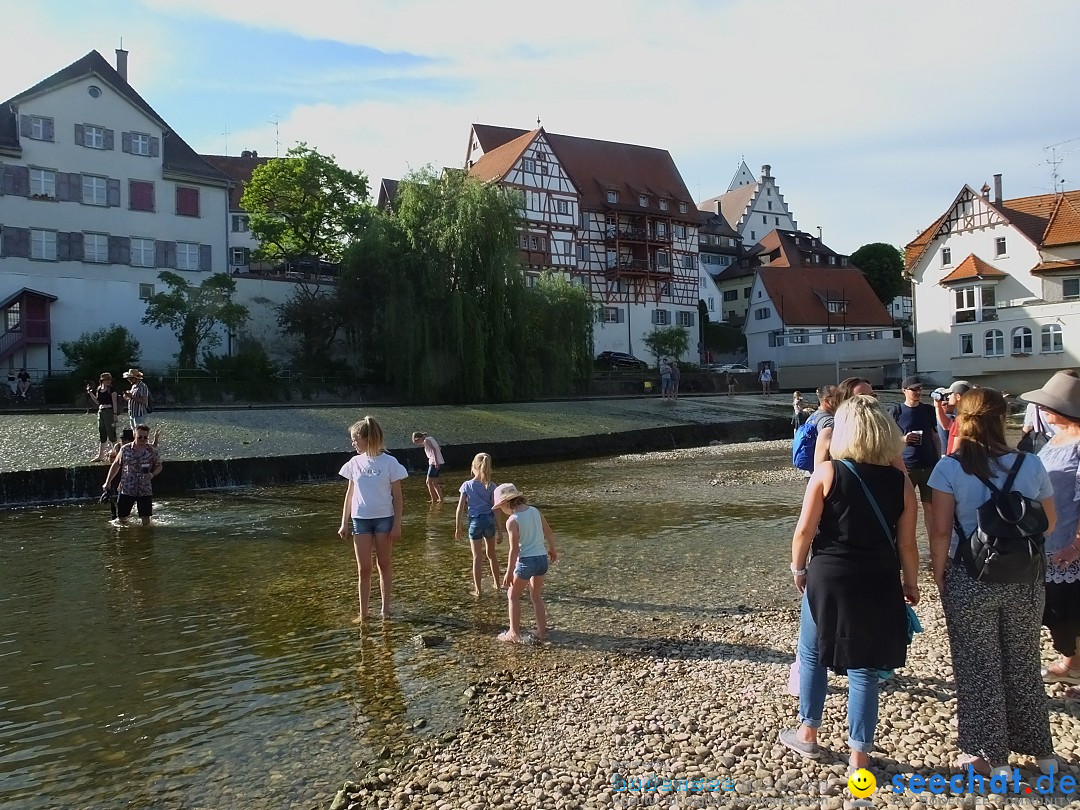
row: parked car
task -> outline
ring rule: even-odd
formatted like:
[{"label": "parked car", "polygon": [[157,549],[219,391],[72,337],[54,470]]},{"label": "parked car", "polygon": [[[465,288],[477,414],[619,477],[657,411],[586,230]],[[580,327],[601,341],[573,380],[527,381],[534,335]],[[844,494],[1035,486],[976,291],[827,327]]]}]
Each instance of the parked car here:
[{"label": "parked car", "polygon": [[732,373],[736,374],[749,373],[753,373],[753,370],[748,367],[744,364],[738,363],[729,363],[727,364],[711,364],[703,367],[704,370],[714,373]]},{"label": "parked car", "polygon": [[612,369],[648,369],[648,363],[628,353],[612,351],[603,351],[596,358],[596,365],[606,367]]}]

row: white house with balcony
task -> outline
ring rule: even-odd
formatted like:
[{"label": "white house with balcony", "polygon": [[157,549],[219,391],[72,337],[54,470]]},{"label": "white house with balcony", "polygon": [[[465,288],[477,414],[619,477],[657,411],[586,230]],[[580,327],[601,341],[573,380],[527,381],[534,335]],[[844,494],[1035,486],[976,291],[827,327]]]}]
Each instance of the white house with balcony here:
[{"label": "white house with balcony", "polygon": [[1080,362],[1080,224],[1080,190],[1004,200],[1001,193],[1001,175],[995,175],[994,198],[990,199],[990,187],[985,184],[979,194],[966,184],[946,211],[906,247],[906,272],[914,283],[918,373],[940,384],[960,378],[1014,392],[1038,387],[1056,371]]},{"label": "white house with balcony", "polygon": [[777,380],[784,389],[811,389],[852,376],[861,376],[880,386],[888,379],[899,378],[903,355],[903,344],[901,332],[860,271],[854,267],[805,267],[765,266],[756,270],[744,329],[751,368],[771,366],[777,374]]}]

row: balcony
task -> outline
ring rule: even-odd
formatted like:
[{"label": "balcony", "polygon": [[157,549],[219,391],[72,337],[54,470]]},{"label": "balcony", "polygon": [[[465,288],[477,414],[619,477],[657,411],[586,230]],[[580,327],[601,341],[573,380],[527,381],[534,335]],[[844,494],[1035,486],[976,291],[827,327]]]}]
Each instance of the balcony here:
[{"label": "balcony", "polygon": [[606,268],[606,276],[611,277],[621,275],[639,275],[644,276],[651,275],[672,276],[672,269],[671,265],[659,266],[655,262],[643,259],[625,258],[617,261],[608,261]]},{"label": "balcony", "polygon": [[672,244],[672,235],[670,231],[659,233],[654,229],[649,229],[624,225],[619,226],[607,225],[605,232],[605,243],[612,244],[619,242],[631,242],[665,244]]}]

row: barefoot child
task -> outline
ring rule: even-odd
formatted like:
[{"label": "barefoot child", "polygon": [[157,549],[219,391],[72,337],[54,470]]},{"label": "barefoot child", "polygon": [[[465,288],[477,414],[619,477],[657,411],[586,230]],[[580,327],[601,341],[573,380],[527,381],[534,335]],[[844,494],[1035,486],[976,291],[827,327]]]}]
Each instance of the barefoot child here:
[{"label": "barefoot child", "polygon": [[528,505],[524,496],[511,482],[497,487],[494,494],[494,506],[507,515],[506,528],[509,544],[508,564],[503,583],[508,589],[509,630],[499,635],[501,641],[521,642],[520,615],[520,596],[528,585],[536,619],[538,640],[545,641],[547,633],[546,609],[542,596],[544,578],[550,562],[556,561],[557,555],[552,532],[546,520],[536,508]]},{"label": "barefoot child", "polygon": [[352,537],[359,576],[360,623],[367,619],[372,567],[372,551],[374,547],[379,572],[382,619],[389,617],[392,580],[392,544],[400,539],[403,506],[401,482],[409,473],[392,455],[385,452],[383,432],[374,417],[367,416],[350,427],[351,442],[358,453],[341,468],[339,474],[349,481],[344,500],[339,535],[344,539]]},{"label": "barefoot child", "polygon": [[500,533],[493,510],[493,501],[495,486],[492,482],[492,466],[490,454],[480,453],[474,457],[471,467],[473,477],[462,484],[455,517],[455,541],[462,538],[461,521],[467,507],[468,519],[468,533],[472,554],[473,596],[480,596],[483,570],[482,546],[486,554],[495,589],[499,588],[501,580],[495,546],[501,539]]},{"label": "barefoot child", "polygon": [[444,461],[439,443],[431,436],[423,432],[417,431],[412,434],[412,441],[414,445],[422,445],[428,461],[428,467],[426,479],[426,483],[429,494],[429,503],[443,503],[443,494],[441,485],[438,480],[439,474]]}]

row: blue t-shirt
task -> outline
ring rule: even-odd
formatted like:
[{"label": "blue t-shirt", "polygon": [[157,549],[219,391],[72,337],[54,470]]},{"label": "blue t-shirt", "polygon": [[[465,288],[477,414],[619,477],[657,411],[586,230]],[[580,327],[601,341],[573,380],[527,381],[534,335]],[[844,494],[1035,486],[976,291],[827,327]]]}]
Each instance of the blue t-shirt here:
[{"label": "blue t-shirt", "polygon": [[[950,456],[943,456],[929,477],[930,488],[952,494],[956,500],[955,514],[965,533],[970,534],[977,526],[977,509],[990,498],[991,492],[977,476],[965,474],[958,460]],[[1053,493],[1050,479],[1044,466],[1036,455],[1027,454],[1011,488],[1028,497],[1041,501],[1051,497]],[[994,474],[991,479],[996,486],[1002,487],[1017,456],[1016,452],[1010,452],[991,462],[991,469]],[[951,559],[957,549],[958,539],[954,526],[948,554]]]},{"label": "blue t-shirt", "polygon": [[922,430],[922,442],[918,444],[904,444],[903,457],[905,465],[909,470],[931,468],[936,464],[939,454],[933,438],[938,428],[935,411],[930,405],[920,404],[913,408],[901,402],[893,413],[902,434],[918,430]]},{"label": "blue t-shirt", "polygon": [[470,519],[493,514],[494,493],[496,486],[493,482],[485,485],[479,480],[474,478],[463,483],[459,489],[460,493],[465,496],[468,508],[467,514]]}]

